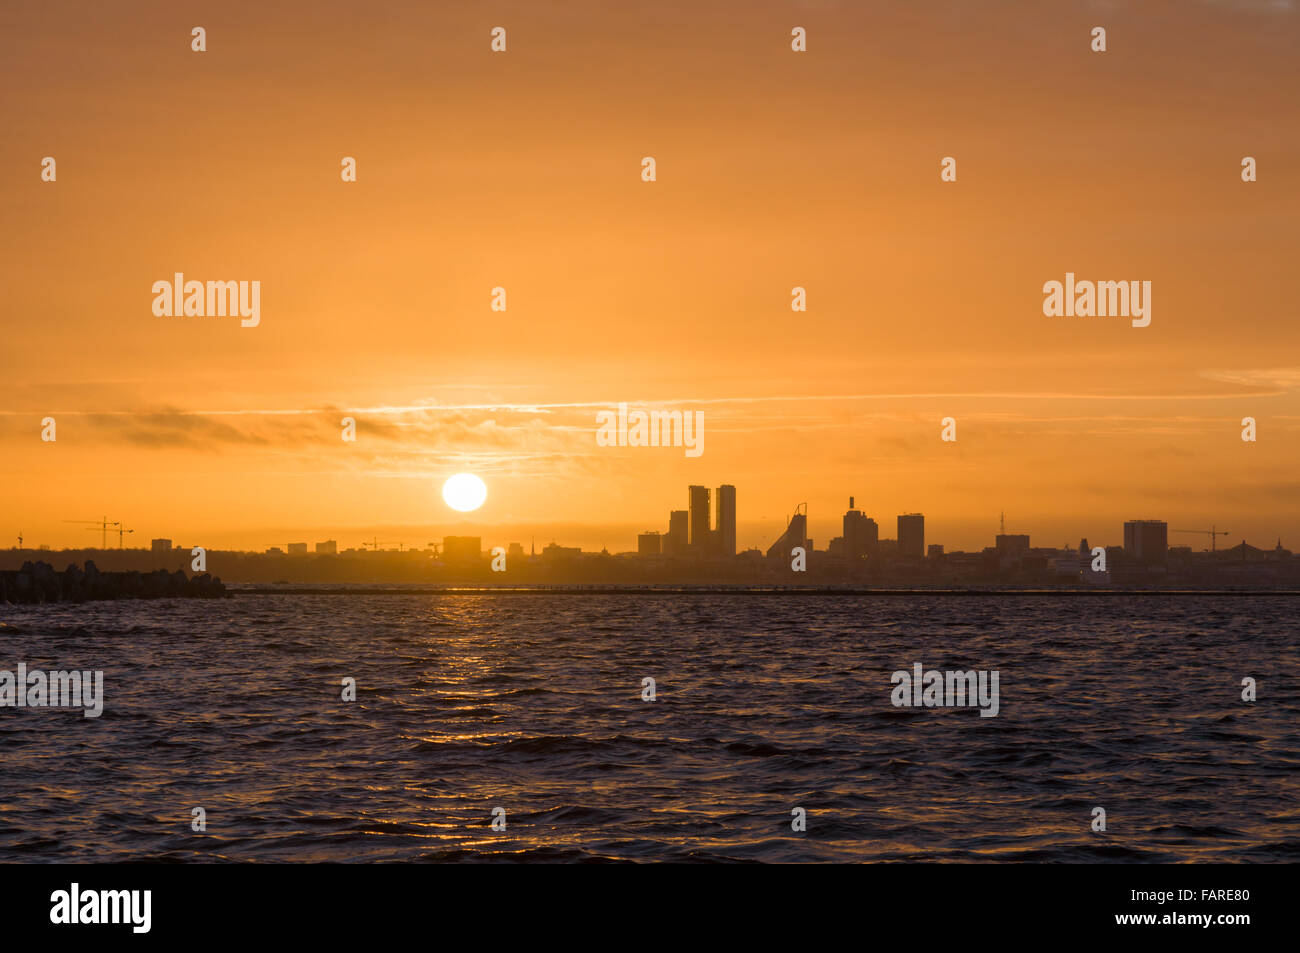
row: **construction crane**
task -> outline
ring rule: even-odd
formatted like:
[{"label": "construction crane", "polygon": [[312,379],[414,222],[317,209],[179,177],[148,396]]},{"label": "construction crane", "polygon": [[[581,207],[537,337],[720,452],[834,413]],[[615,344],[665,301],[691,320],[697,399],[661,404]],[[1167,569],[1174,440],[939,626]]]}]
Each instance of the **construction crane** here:
[{"label": "construction crane", "polygon": [[123,528],[121,523],[114,524],[118,527],[117,531],[119,536],[119,548],[120,550],[124,548],[123,538],[125,534],[135,533],[133,529],[127,529]]},{"label": "construction crane", "polygon": [[1211,535],[1211,549],[1212,553],[1217,551],[1216,548],[1217,536],[1221,535],[1225,536],[1229,535],[1228,531],[1217,531],[1217,527],[1212,525],[1212,529],[1208,531],[1202,530],[1190,530],[1176,529],[1172,532],[1179,533],[1185,533],[1207,535]]},{"label": "construction crane", "polygon": [[[123,536],[126,534],[133,533],[134,529],[127,529],[123,528],[121,522],[109,524],[117,527],[116,531],[119,536],[119,549],[124,549]],[[93,526],[85,528],[89,531],[99,531],[98,527]]]},{"label": "construction crane", "polygon": [[110,526],[116,527],[120,527],[121,523],[117,521],[108,521],[105,516],[100,521],[86,520],[64,520],[65,523],[89,524],[93,527],[98,527],[102,533],[102,549],[107,549],[107,534]]},{"label": "construction crane", "polygon": [[437,558],[440,554],[440,544],[436,542],[430,542],[426,544],[427,548],[431,548],[433,551],[433,555]]},{"label": "construction crane", "polygon": [[373,551],[377,552],[380,546],[385,546],[398,545],[400,551],[403,544],[397,541],[380,541],[375,537],[370,541],[363,542],[363,547],[368,547]]}]

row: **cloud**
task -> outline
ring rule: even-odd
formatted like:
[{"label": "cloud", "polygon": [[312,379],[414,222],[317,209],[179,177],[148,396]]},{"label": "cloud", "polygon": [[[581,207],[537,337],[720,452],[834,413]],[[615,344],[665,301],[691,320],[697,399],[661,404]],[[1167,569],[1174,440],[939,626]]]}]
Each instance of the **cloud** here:
[{"label": "cloud", "polygon": [[[573,467],[619,466],[617,455],[605,454],[594,461],[595,414],[624,402],[637,409],[704,409],[709,433],[733,435],[788,432],[871,431],[883,438],[880,450],[917,450],[923,440],[915,426],[929,418],[913,409],[905,413],[887,405],[941,400],[938,408],[967,422],[979,422],[986,434],[1016,428],[1045,433],[1173,434],[1220,421],[1209,402],[1278,395],[1300,390],[1300,367],[1263,369],[1214,369],[1199,371],[1200,378],[1233,388],[1163,394],[984,391],[824,394],[780,394],[647,400],[588,400],[561,402],[440,403],[430,400],[372,406],[262,407],[251,409],[187,409],[175,406],[143,406],[137,409],[64,409],[49,412],[59,420],[60,436],[74,436],[76,441],[202,453],[250,447],[263,456],[329,459],[328,467],[373,473],[420,469],[454,462],[466,468],[509,469],[508,459],[533,472],[563,460]],[[0,438],[29,440],[42,414],[0,411]],[[1200,402],[1200,414],[1158,412],[1170,402]],[[356,420],[358,442],[345,444],[341,440],[344,417]],[[1066,402],[1092,404],[1093,413],[1061,413]],[[347,449],[341,457],[329,451]]]},{"label": "cloud", "polygon": [[1295,9],[1294,0],[1206,0],[1211,6],[1225,7],[1240,11],[1289,12]]},{"label": "cloud", "polygon": [[1217,369],[1201,371],[1201,376],[1209,380],[1251,387],[1265,387],[1289,391],[1300,389],[1300,368],[1292,367],[1280,367],[1282,368],[1237,370]]}]

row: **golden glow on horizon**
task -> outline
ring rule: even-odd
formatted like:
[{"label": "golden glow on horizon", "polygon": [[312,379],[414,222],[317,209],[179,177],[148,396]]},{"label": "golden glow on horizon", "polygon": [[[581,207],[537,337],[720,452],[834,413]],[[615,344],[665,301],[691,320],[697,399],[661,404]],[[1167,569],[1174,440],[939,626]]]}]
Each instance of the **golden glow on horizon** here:
[{"label": "golden glow on horizon", "polygon": [[[1039,545],[1118,544],[1124,519],[1161,518],[1178,527],[1231,526],[1234,542],[1300,547],[1300,335],[1291,265],[1300,254],[1300,105],[1294,94],[1300,6],[1240,1],[1106,4],[1109,52],[1091,53],[1088,5],[805,2],[653,4],[503,2],[510,52],[494,54],[477,5],[394,3],[383,17],[360,16],[343,0],[320,0],[306,36],[298,11],[236,0],[209,27],[207,53],[191,52],[189,27],[147,5],[8,4],[0,55],[0,273],[4,321],[0,378],[0,545],[83,546],[92,536],[64,519],[121,519],[136,546],[158,537],[253,551],[299,539],[392,539],[420,546],[447,533],[625,551],[687,504],[687,485],[736,485],[740,547],[770,545],[801,501],[818,548],[839,533],[850,494],[891,538],[897,513],[924,512],[927,540],[970,551],[991,544],[1000,514]],[[1152,281],[1153,323],[1043,316],[1043,285],[1066,275]],[[705,451],[596,445],[596,413],[619,404],[705,413]],[[260,321],[154,316],[152,283],[174,276],[260,281]],[[490,482],[493,499],[461,518],[433,495],[448,474],[465,472]],[[789,51],[792,22],[808,29],[809,53]],[[1259,181],[1240,181],[1244,155],[1258,157]],[[940,181],[940,159],[958,159],[958,181]],[[356,157],[357,181],[340,181],[341,157]],[[657,157],[657,182],[640,180],[643,156]],[[58,159],[58,181],[40,181],[45,155]],[[791,312],[793,287],[807,288],[807,313]],[[1257,443],[1240,440],[1245,416],[1259,421]],[[39,439],[45,416],[57,418],[57,443]],[[490,310],[496,286],[508,290],[508,311]],[[342,418],[356,419],[356,442],[340,440]],[[939,440],[947,416],[957,420],[957,442]]]}]

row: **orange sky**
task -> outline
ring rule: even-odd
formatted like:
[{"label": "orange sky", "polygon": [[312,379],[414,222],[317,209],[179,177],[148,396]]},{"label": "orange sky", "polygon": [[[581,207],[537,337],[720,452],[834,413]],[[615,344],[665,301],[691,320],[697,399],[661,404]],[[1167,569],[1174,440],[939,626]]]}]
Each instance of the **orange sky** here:
[{"label": "orange sky", "polygon": [[[1120,542],[1124,518],[1165,518],[1175,527],[1228,527],[1232,541],[1300,546],[1300,341],[1293,284],[1300,245],[1300,8],[1281,0],[1156,3],[464,3],[460,4],[223,3],[40,3],[0,9],[0,280],[0,544],[81,545],[98,539],[62,519],[121,519],[147,540],[253,548],[332,537],[349,546],[372,534],[418,546],[449,532],[630,550],[638,529],[663,529],[691,483],[737,485],[741,546],[772,542],[795,504],[806,501],[817,546],[836,532],[850,493],[891,537],[897,512],[924,511],[928,541],[966,549],[990,545],[999,513],[1038,544]],[[622,401],[705,412],[705,452],[596,446],[594,412]],[[199,280],[261,280],[261,326],[244,329],[236,319],[154,317],[152,283],[179,271]],[[1042,285],[1070,271],[1082,278],[1152,281],[1153,321],[1044,317]],[[469,521],[444,507],[438,487],[458,470],[483,475],[490,499]],[[508,53],[489,52],[489,30],[507,27]],[[808,29],[808,53],[790,52],[790,27]],[[958,158],[958,182],[939,182],[942,156]],[[1243,155],[1258,158],[1259,182],[1240,181]],[[358,182],[340,182],[341,157],[357,157]],[[793,286],[808,288],[808,313],[790,312]],[[958,419],[957,443],[939,441],[941,417]],[[1108,52],[1091,53],[1089,31],[1107,27]],[[489,310],[492,287],[507,288],[508,312]],[[344,415],[358,419],[357,443],[339,439]],[[1258,443],[1239,439],[1245,415],[1258,419]],[[644,155],[658,160],[658,182],[640,181]],[[57,443],[39,440],[45,415],[57,418]],[[209,50],[191,52],[190,28],[202,25]],[[39,179],[45,155],[57,158],[57,182]]]}]

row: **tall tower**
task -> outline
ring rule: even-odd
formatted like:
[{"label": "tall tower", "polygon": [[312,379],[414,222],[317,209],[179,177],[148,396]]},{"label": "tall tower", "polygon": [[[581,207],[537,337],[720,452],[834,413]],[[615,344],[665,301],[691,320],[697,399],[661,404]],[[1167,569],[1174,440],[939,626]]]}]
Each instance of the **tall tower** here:
[{"label": "tall tower", "polygon": [[719,551],[722,556],[731,557],[736,555],[736,490],[734,485],[722,485],[715,490],[715,526]]},{"label": "tall tower", "polygon": [[710,491],[706,486],[690,485],[688,492],[689,534],[690,547],[697,548],[702,552],[708,548],[710,525],[709,503]]},{"label": "tall tower", "polygon": [[684,556],[688,547],[688,512],[684,510],[675,510],[670,512],[669,530],[663,542],[663,554],[669,556]]}]

